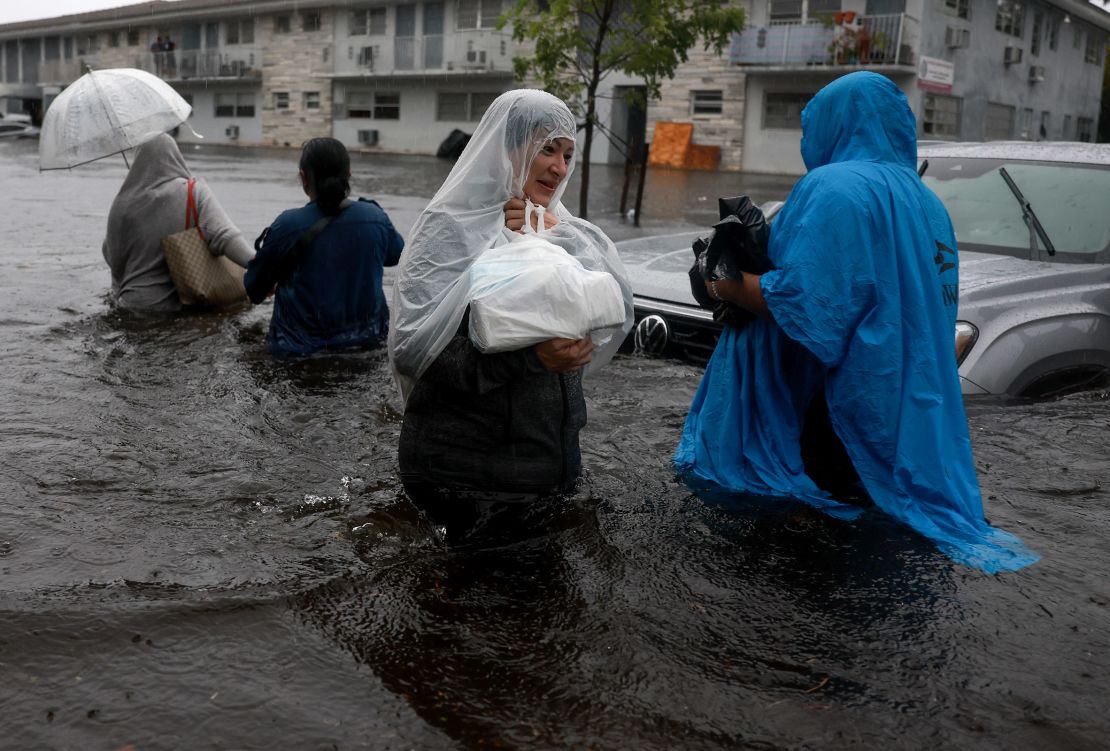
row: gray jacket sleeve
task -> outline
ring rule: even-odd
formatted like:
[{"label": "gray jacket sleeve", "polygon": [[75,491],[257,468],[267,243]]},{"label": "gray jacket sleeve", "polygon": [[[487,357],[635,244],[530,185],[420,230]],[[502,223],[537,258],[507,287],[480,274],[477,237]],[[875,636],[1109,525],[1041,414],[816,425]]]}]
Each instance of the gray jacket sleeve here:
[{"label": "gray jacket sleeve", "polygon": [[254,249],[228,217],[204,180],[197,178],[194,188],[201,228],[211,251],[217,256],[223,255],[244,269],[254,256]]}]

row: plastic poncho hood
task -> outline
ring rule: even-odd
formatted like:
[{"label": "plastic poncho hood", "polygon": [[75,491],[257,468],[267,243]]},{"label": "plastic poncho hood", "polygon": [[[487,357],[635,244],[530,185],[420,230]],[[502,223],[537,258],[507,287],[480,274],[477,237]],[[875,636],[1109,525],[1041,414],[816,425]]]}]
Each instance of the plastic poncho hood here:
[{"label": "plastic poncho hood", "polygon": [[807,407],[823,387],[832,423],[875,506],[930,538],[954,560],[989,571],[1016,569],[1038,560],[1017,537],[989,526],[984,517],[954,354],[954,333],[958,296],[958,260],[953,229],[945,208],[916,175],[915,121],[905,97],[888,78],[864,71],[845,76],[824,87],[803,110],[802,154],[809,171],[797,184],[772,226],[769,254],[775,269],[761,276],[761,288],[773,320],[760,319],[740,331],[726,328],[700,383],[675,458],[677,468],[691,480],[732,491],[799,498],[838,516],[851,518],[860,512],[831,498],[806,475],[799,445]]},{"label": "plastic poncho hood", "polygon": [[[575,140],[577,128],[572,113],[560,99],[540,90],[516,90],[504,93],[490,105],[454,168],[412,227],[393,290],[388,348],[394,374],[405,400],[416,381],[454,336],[469,303],[468,269],[482,252],[517,240],[521,236],[506,229],[503,206],[511,197],[524,198],[524,186],[535,157],[554,139]],[[614,245],[597,227],[570,214],[560,201],[575,167],[572,161],[546,208],[555,214],[559,223],[542,237],[574,257],[588,270],[608,272],[619,282],[625,301],[626,319],[620,328],[595,338],[596,350],[587,371],[600,367],[611,358],[632,325],[631,287]]]}]

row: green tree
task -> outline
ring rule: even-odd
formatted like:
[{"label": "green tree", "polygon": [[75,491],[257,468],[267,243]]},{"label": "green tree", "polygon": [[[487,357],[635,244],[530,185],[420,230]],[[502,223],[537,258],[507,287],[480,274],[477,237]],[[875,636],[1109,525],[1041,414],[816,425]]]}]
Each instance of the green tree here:
[{"label": "green tree", "polygon": [[564,99],[584,120],[584,135],[581,153],[580,217],[587,217],[591,149],[598,121],[596,102],[599,86],[611,73],[620,72],[643,80],[649,99],[659,99],[661,80],[673,77],[677,66],[687,60],[689,50],[699,43],[720,55],[734,33],[744,28],[744,11],[725,0],[517,0],[501,19],[501,24],[512,23],[514,41],[534,43],[534,57],[517,57],[514,62],[517,77],[522,80],[532,75],[550,92]]}]

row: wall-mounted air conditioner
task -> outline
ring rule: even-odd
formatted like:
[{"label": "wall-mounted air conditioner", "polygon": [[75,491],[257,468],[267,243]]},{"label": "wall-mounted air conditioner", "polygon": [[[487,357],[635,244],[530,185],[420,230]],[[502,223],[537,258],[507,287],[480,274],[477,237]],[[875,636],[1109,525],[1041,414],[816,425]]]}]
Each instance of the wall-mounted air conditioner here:
[{"label": "wall-mounted air conditioner", "polygon": [[945,43],[948,48],[966,48],[969,46],[970,34],[970,30],[965,28],[959,28],[950,26],[946,28],[945,39]]},{"label": "wall-mounted air conditioner", "polygon": [[1023,52],[1022,48],[1012,47],[1006,47],[1004,51],[1004,64],[1008,65],[1017,64],[1022,61]]},{"label": "wall-mounted air conditioner", "polygon": [[240,129],[238,125],[230,125],[225,130],[225,136],[230,139],[238,139],[240,134]]},{"label": "wall-mounted air conditioner", "polygon": [[1045,79],[1045,70],[1044,66],[1030,66],[1029,73],[1029,83],[1043,82]]},{"label": "wall-mounted air conditioner", "polygon": [[375,146],[378,144],[379,136],[379,131],[375,129],[370,129],[366,130],[358,130],[357,135],[359,145],[368,146]]}]

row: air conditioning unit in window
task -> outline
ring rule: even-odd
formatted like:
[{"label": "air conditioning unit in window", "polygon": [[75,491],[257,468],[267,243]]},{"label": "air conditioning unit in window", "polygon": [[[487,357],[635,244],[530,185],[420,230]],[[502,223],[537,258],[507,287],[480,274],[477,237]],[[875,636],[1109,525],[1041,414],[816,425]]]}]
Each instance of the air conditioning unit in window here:
[{"label": "air conditioning unit in window", "polygon": [[370,129],[366,130],[358,130],[357,135],[359,145],[368,146],[375,146],[378,144],[379,136],[379,131],[376,129]]},{"label": "air conditioning unit in window", "polygon": [[1029,83],[1043,82],[1045,79],[1045,70],[1044,66],[1030,66],[1029,73]]},{"label": "air conditioning unit in window", "polygon": [[946,28],[945,39],[945,43],[948,48],[966,48],[969,46],[970,34],[970,30],[950,26]]},{"label": "air conditioning unit in window", "polygon": [[240,134],[240,129],[238,125],[230,125],[225,130],[225,136],[230,139],[238,139]]},{"label": "air conditioning unit in window", "polygon": [[1004,64],[1008,65],[1021,63],[1024,51],[1021,48],[1013,47],[1006,47],[1004,51]]}]

